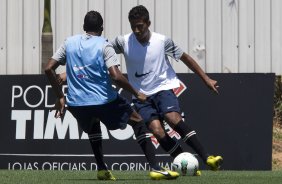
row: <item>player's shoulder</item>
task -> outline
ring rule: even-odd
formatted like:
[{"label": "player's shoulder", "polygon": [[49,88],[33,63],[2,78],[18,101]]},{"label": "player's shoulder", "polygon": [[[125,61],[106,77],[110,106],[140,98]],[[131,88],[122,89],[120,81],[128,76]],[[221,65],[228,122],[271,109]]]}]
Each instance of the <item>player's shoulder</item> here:
[{"label": "player's shoulder", "polygon": [[105,39],[103,43],[104,47],[112,47],[113,46],[111,42],[110,43],[108,39]]},{"label": "player's shoulder", "polygon": [[165,41],[166,40],[166,36],[160,33],[152,32],[151,31],[152,36],[151,34],[152,38],[162,41]]},{"label": "player's shoulder", "polygon": [[117,36],[114,40],[114,43],[117,45],[123,46],[127,43],[132,41],[133,39],[134,41],[134,35],[133,33],[130,33],[126,34]]},{"label": "player's shoulder", "polygon": [[78,39],[83,37],[83,35],[81,34],[75,34],[77,35],[73,35],[66,38],[66,40],[73,40]]},{"label": "player's shoulder", "polygon": [[125,40],[123,41],[127,41],[133,38],[134,36],[135,35],[131,32],[132,33],[128,33],[122,36],[122,38]]},{"label": "player's shoulder", "polygon": [[104,45],[103,46],[102,48],[104,52],[105,52],[110,49],[113,49],[113,45],[112,42],[111,42],[106,38],[102,36],[100,36],[100,39],[104,41],[100,42]]},{"label": "player's shoulder", "polygon": [[86,35],[80,34],[75,34],[77,35],[73,35],[66,38],[64,42],[66,43],[64,44],[69,44],[78,42],[79,40],[84,39],[82,38]]}]

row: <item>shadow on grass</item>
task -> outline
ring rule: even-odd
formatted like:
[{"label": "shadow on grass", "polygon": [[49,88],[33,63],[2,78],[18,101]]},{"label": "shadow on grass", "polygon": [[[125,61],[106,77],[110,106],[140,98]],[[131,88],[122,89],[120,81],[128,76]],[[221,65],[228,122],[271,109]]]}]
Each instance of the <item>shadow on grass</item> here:
[{"label": "shadow on grass", "polygon": [[[61,179],[59,180],[70,181],[102,181],[100,182],[106,181],[104,182],[109,181],[113,181],[111,180],[101,180],[95,179],[79,178],[74,178],[70,179]],[[120,178],[122,179],[116,179],[116,181],[146,181],[144,180],[155,181],[150,179],[151,178],[146,179],[142,178],[136,178],[126,179]]]}]

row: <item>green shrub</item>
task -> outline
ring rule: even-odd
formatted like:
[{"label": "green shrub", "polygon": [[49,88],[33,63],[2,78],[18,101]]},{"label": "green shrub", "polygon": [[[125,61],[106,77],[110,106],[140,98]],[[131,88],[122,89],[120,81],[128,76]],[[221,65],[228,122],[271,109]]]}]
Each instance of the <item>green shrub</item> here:
[{"label": "green shrub", "polygon": [[274,102],[274,123],[276,123],[280,125],[281,127],[282,125],[282,83],[281,74],[280,76],[276,76],[275,85]]},{"label": "green shrub", "polygon": [[42,31],[44,33],[51,33],[52,31],[51,20],[50,15],[51,17],[50,1],[51,0],[45,0],[44,3],[44,19]]}]

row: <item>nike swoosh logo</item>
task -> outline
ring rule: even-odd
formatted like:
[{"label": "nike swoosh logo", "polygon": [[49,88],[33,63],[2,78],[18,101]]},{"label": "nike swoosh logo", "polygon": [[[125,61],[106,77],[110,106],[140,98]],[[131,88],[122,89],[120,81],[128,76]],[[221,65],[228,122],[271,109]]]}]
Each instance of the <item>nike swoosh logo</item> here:
[{"label": "nike swoosh logo", "polygon": [[167,171],[163,171],[155,170],[153,171],[161,174],[162,174],[166,176],[170,176],[170,175]]},{"label": "nike swoosh logo", "polygon": [[170,109],[174,107],[175,106],[171,106],[167,107],[167,109]]},{"label": "nike swoosh logo", "polygon": [[80,70],[82,70],[90,66],[92,64],[87,64],[89,65],[81,66],[79,67],[75,65],[74,67],[73,65],[73,70],[76,72]]},{"label": "nike swoosh logo", "polygon": [[143,74],[138,74],[136,71],[135,76],[137,78],[138,78],[142,77],[150,73],[151,73],[151,71]]}]

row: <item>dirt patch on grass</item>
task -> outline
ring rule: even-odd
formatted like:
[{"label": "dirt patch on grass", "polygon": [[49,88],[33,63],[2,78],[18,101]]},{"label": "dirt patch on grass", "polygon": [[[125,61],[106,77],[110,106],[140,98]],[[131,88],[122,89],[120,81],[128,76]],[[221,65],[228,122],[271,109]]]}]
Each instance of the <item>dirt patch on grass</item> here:
[{"label": "dirt patch on grass", "polygon": [[277,125],[274,125],[273,130],[273,144],[272,161],[272,169],[282,169],[282,127]]},{"label": "dirt patch on grass", "polygon": [[273,150],[272,159],[273,165],[273,169],[282,169],[282,141],[277,141],[273,142]]}]

